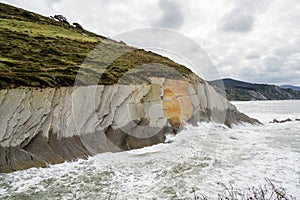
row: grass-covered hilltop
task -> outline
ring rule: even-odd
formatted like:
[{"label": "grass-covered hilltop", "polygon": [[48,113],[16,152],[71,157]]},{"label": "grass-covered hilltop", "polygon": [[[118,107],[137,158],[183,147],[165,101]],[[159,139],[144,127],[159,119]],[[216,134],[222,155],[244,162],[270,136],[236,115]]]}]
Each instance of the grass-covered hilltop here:
[{"label": "grass-covered hilltop", "polygon": [[[85,30],[78,24],[72,25],[66,21],[45,17],[25,10],[1,3],[0,4],[0,89],[13,88],[22,86],[41,87],[52,87],[69,86],[73,85],[80,66],[81,80],[82,84],[88,84],[91,79],[94,84],[93,76],[98,80],[98,73],[102,74],[98,84],[114,84],[127,72],[138,66],[149,63],[159,63],[174,69],[178,74],[166,71],[162,73],[161,68],[150,68],[145,72],[145,78],[152,74],[158,76],[163,74],[175,78],[179,76],[187,77],[192,73],[189,69],[157,54],[128,46],[121,42],[114,41]],[[89,56],[88,60],[86,59],[90,52],[94,50],[98,45],[102,46],[97,50],[97,56]],[[119,57],[120,52],[126,52]],[[82,65],[83,61],[86,64]]]}]

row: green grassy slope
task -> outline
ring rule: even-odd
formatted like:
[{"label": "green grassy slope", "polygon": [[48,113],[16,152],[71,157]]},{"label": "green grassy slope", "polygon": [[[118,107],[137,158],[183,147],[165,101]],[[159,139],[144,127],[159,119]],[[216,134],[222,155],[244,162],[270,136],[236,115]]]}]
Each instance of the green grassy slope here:
[{"label": "green grassy slope", "polygon": [[[39,87],[52,87],[69,86],[73,85],[79,68],[82,67],[81,74],[82,74],[80,82],[84,84],[89,84],[90,77],[98,77],[97,74],[101,73],[102,77],[97,84],[115,84],[124,74],[138,66],[149,63],[159,63],[169,66],[185,78],[189,76],[193,73],[187,68],[159,55],[139,49],[127,46],[125,44],[111,40],[82,29],[76,28],[71,25],[18,8],[1,3],[0,5],[0,89],[24,86]],[[159,67],[146,69],[145,67],[138,70],[146,75],[144,76],[162,74]],[[98,55],[93,57],[89,57],[89,60],[82,66],[88,54],[100,44],[102,49],[98,49]],[[111,63],[112,59],[121,51],[128,52],[120,56]],[[175,78],[179,76],[171,72],[166,71],[165,75]]]}]

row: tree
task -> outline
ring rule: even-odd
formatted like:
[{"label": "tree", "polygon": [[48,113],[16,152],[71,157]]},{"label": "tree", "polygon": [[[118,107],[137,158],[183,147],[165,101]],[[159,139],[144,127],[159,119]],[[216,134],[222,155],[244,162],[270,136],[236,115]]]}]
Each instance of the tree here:
[{"label": "tree", "polygon": [[68,23],[67,18],[62,15],[55,15],[53,18],[61,22],[69,24],[69,21]]},{"label": "tree", "polygon": [[74,22],[73,24],[76,28],[81,29],[83,29],[83,27],[78,23]]}]

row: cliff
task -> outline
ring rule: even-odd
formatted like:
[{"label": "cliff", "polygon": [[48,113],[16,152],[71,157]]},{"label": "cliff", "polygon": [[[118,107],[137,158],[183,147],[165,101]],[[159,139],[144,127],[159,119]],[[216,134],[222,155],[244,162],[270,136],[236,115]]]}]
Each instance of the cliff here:
[{"label": "cliff", "polygon": [[[227,99],[231,101],[239,101],[262,100],[283,100],[300,99],[300,91],[295,90],[288,88],[282,88],[278,86],[274,85],[262,84],[257,84],[245,82],[240,81],[232,79],[220,79],[222,80],[209,81],[208,83],[213,86],[216,91],[223,96],[227,95],[226,96]],[[225,90],[226,94],[223,94]]]},{"label": "cliff", "polygon": [[79,158],[85,158],[103,152],[109,151],[114,152],[138,148],[164,142],[166,134],[175,134],[187,123],[195,124],[202,121],[213,121],[231,126],[231,124],[243,122],[257,123],[258,122],[237,111],[235,107],[218,94],[207,84],[198,80],[194,83],[181,80],[158,78],[151,78],[151,83],[138,85],[105,85],[78,87],[77,88],[67,87],[39,89],[27,88],[6,89],[0,91],[0,109],[1,117],[0,140],[0,172],[7,172],[62,162]]},{"label": "cliff", "polygon": [[103,152],[115,152],[143,147],[163,142],[167,134],[175,134],[181,130],[185,124],[212,121],[230,126],[243,122],[254,123],[260,122],[241,113],[231,104],[204,81],[186,68],[162,56],[126,45],[86,31],[78,26],[74,27],[64,21],[60,22],[11,6],[0,4],[0,40],[3,47],[0,51],[0,87],[0,172],[8,172],[25,169],[32,167],[44,167],[48,165],[90,156]]}]

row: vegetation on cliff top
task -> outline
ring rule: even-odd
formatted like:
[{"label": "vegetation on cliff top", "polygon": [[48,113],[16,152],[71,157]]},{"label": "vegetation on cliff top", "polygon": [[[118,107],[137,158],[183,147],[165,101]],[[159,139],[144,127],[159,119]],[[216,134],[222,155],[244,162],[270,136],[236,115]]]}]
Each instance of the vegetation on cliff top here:
[{"label": "vegetation on cliff top", "polygon": [[[73,26],[65,22],[59,21],[8,5],[0,3],[0,89],[24,86],[39,87],[56,87],[73,85],[80,67],[82,67],[80,71],[82,80],[78,81],[83,84],[89,84],[89,82],[83,79],[88,79],[92,76],[96,77],[100,73],[103,75],[97,84],[116,84],[121,76],[140,65],[152,63],[159,63],[172,68],[178,73],[187,78],[192,72],[183,66],[176,63],[167,58],[154,53],[130,47],[121,42],[114,41],[85,30],[80,27]],[[148,75],[162,75],[159,66],[149,69],[141,68],[137,69]],[[94,49],[101,44],[100,54],[93,58],[86,59],[90,52]],[[165,72],[164,76],[179,77],[172,72]],[[127,53],[119,55],[120,50]]]}]

